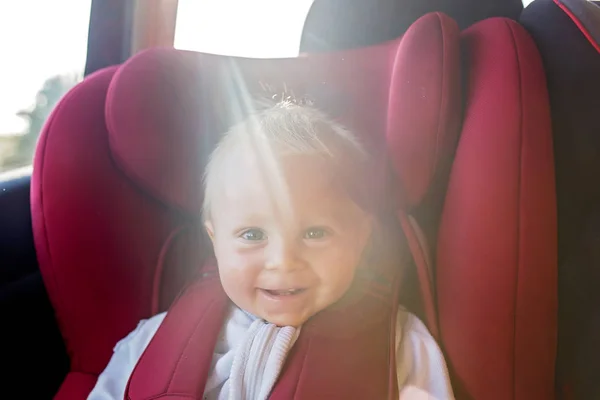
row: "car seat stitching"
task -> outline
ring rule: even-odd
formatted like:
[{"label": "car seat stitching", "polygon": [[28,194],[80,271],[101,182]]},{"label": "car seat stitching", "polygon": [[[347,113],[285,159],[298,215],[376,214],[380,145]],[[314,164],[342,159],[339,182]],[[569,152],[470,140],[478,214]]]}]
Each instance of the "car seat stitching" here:
[{"label": "car seat stitching", "polygon": [[442,47],[441,72],[441,79],[440,96],[438,110],[436,136],[435,157],[432,161],[431,170],[432,177],[434,175],[439,163],[439,159],[441,151],[440,147],[442,127],[442,107],[446,93],[445,88],[445,84],[447,81],[447,73],[445,68],[446,54],[448,47],[445,38],[445,27],[443,19],[441,17],[440,13],[436,13],[436,16],[439,21]]},{"label": "car seat stitching", "polygon": [[590,32],[588,28],[575,14],[569,7],[560,0],[552,0],[572,21],[576,25],[580,31],[585,37],[590,44],[600,53],[600,45],[593,36]]},{"label": "car seat stitching", "polygon": [[161,301],[161,286],[163,274],[165,273],[165,263],[167,262],[167,258],[171,250],[171,246],[173,246],[179,235],[184,231],[186,227],[181,225],[174,228],[167,237],[159,253],[154,273],[151,303],[151,311],[152,315],[156,314],[159,312]]},{"label": "car seat stitching", "polygon": [[513,398],[516,398],[517,393],[516,388],[517,375],[516,371],[517,365],[517,324],[518,294],[520,270],[521,248],[520,241],[521,243],[521,206],[522,184],[523,154],[524,133],[523,124],[523,98],[522,73],[519,55],[519,48],[514,27],[509,24],[508,21],[504,21],[509,31],[513,44],[517,69],[519,104],[519,132],[520,136],[519,157],[518,180],[517,185],[517,221],[516,244],[517,248],[516,257],[516,270],[514,296],[513,325]]}]

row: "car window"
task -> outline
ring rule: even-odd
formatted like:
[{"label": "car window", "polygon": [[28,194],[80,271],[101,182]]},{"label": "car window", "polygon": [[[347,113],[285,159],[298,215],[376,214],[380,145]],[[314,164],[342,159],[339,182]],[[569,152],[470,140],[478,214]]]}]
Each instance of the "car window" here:
[{"label": "car window", "polygon": [[82,78],[85,65],[91,0],[19,0],[0,2],[0,49],[2,49],[2,66],[0,70],[0,174],[31,165],[36,143],[46,118],[62,96]]},{"label": "car window", "polygon": [[174,44],[176,48],[215,54],[257,58],[278,58],[298,56],[302,32],[307,15],[314,0],[179,0],[178,5]]}]

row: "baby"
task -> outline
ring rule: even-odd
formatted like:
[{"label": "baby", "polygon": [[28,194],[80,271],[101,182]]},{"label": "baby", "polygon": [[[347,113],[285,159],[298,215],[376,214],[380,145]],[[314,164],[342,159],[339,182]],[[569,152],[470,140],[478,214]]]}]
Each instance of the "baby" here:
[{"label": "baby", "polygon": [[[368,185],[370,158],[354,135],[313,107],[292,102],[281,102],[264,108],[228,131],[212,154],[206,169],[205,184],[204,223],[213,245],[221,285],[231,304],[215,346],[204,390],[204,399],[267,399],[277,386],[287,356],[304,334],[303,327],[318,315],[336,306],[350,293],[359,273],[383,254],[382,222]],[[401,308],[390,327],[395,326],[395,374],[401,398],[453,399],[444,359],[436,343],[420,320]],[[136,329],[116,345],[113,356],[88,398],[92,400],[123,399],[127,384],[135,366],[165,318],[166,312],[140,323]],[[348,376],[348,382],[361,381],[361,376]],[[394,238],[393,246],[397,247],[399,238]],[[338,363],[337,368],[345,368],[345,363]]]}]

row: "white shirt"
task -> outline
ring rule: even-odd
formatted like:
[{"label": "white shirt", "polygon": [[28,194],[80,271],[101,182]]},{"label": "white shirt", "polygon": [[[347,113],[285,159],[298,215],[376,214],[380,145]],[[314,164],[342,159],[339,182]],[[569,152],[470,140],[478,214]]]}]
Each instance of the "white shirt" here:
[{"label": "white shirt", "polygon": [[[433,398],[441,400],[454,399],[444,359],[438,346],[423,323],[415,316],[402,309],[397,314],[396,345],[397,376],[399,389],[408,386],[413,386],[426,392]],[[161,313],[138,324],[137,328],[115,346],[113,355],[106,368],[99,377],[96,385],[87,400],[122,400],[130,376],[137,362],[167,314]],[[254,319],[250,314],[233,307],[219,336],[213,355],[211,373],[206,382],[204,398],[210,400],[222,400],[229,390],[221,390],[228,384],[235,354],[236,345],[241,341]],[[261,378],[275,382],[276,377],[266,376]]]}]

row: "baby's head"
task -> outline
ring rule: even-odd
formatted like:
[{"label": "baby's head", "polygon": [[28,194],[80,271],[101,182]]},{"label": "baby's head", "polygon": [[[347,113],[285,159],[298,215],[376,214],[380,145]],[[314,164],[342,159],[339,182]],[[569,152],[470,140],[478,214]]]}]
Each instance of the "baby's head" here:
[{"label": "baby's head", "polygon": [[368,197],[366,190],[365,167],[368,163],[367,154],[353,135],[312,107],[283,102],[257,112],[228,131],[212,154],[206,170],[204,214],[205,225],[213,244],[222,284],[227,295],[239,307],[278,326],[299,326],[311,317],[339,300],[349,289],[374,229],[374,217],[362,200]]}]

